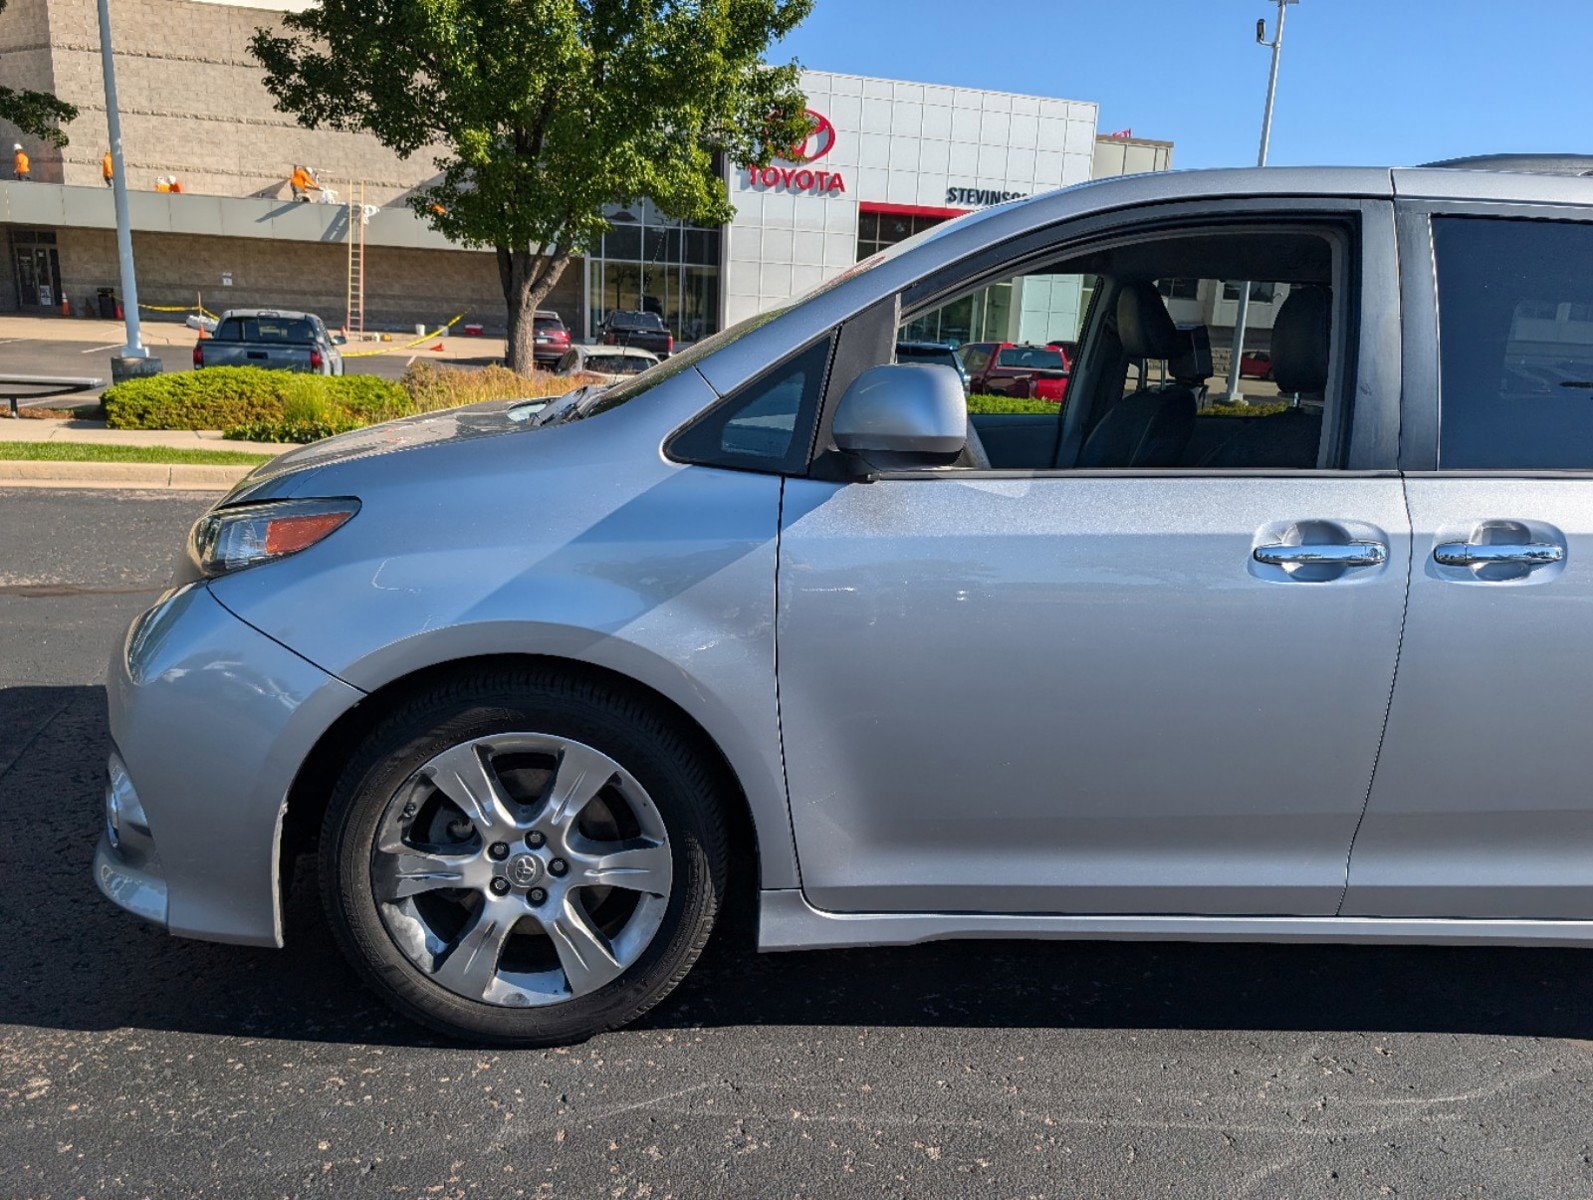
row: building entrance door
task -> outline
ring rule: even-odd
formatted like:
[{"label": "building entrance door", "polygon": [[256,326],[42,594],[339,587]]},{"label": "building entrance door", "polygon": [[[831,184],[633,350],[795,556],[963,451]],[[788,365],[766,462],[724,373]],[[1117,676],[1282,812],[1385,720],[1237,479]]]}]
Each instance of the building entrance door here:
[{"label": "building entrance door", "polygon": [[24,310],[58,308],[62,300],[58,253],[52,232],[14,231],[12,235],[14,266],[19,305]]}]

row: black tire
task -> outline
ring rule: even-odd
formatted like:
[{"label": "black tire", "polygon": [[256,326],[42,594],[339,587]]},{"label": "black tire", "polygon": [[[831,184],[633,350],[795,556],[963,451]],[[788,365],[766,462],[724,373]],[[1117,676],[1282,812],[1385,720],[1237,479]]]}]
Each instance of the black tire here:
[{"label": "black tire", "polygon": [[[323,905],[337,941],[366,984],[403,1015],[451,1036],[474,1042],[526,1047],[568,1044],[630,1022],[664,998],[685,977],[709,938],[726,887],[727,847],[722,784],[678,724],[642,693],[596,679],[535,668],[468,669],[420,691],[379,722],[362,743],[341,776],[324,819],[319,863]],[[645,787],[667,826],[673,877],[662,924],[638,959],[618,978],[589,994],[544,1007],[510,1008],[473,1000],[446,989],[412,964],[394,943],[378,911],[371,878],[371,846],[381,814],[399,786],[435,754],[469,739],[515,730],[573,738],[609,755]]]}]

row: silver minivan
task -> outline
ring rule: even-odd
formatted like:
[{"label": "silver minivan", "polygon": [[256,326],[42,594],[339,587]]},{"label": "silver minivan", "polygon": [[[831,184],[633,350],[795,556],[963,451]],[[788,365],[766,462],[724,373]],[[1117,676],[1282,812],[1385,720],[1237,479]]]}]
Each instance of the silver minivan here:
[{"label": "silver minivan", "polygon": [[[682,980],[726,908],[753,910],[763,950],[1003,937],[1593,943],[1593,741],[1581,727],[1593,686],[1593,183],[1584,160],[1486,159],[1427,169],[1278,169],[1156,174],[1095,183],[979,211],[887,249],[800,301],[706,340],[636,378],[551,402],[488,404],[387,424],[296,450],[259,469],[198,522],[172,591],[133,624],[111,668],[109,782],[96,882],[116,903],[180,936],[281,946],[283,882],[293,855],[315,852],[329,923],[363,978],[406,1015],[465,1038],[531,1046],[577,1039],[635,1018]],[[1063,403],[966,395],[952,367],[892,362],[898,340],[1077,342]],[[1233,355],[1269,352],[1272,378],[1228,391]]]}]

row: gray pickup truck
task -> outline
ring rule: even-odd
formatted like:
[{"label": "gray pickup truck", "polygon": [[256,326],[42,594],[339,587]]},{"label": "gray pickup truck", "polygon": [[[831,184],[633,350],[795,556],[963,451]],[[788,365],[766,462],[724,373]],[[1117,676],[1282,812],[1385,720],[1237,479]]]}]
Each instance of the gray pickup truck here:
[{"label": "gray pickup truck", "polygon": [[330,375],[342,375],[344,371],[342,356],[334,345],[322,320],[316,315],[303,312],[259,309],[232,309],[222,314],[211,337],[197,342],[193,351],[194,369],[218,366],[253,366]]}]

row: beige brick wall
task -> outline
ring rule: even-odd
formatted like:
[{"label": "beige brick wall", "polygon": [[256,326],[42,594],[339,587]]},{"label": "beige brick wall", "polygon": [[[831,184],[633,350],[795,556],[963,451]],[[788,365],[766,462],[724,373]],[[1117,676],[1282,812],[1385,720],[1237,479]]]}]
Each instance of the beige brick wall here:
[{"label": "beige brick wall", "polygon": [[[141,301],[151,305],[192,305],[200,292],[207,308],[271,306],[315,311],[334,329],[344,322],[346,294],[346,249],[337,245],[142,233],[133,235]],[[366,254],[366,311],[368,328],[407,328],[416,323],[437,324],[469,307],[472,320],[500,330],[507,318],[493,256],[484,253],[371,247]],[[58,232],[62,287],[76,308],[99,288],[119,286],[114,231],[61,228]],[[581,267],[577,262],[567,270],[550,304],[578,329]],[[222,275],[231,272],[233,286],[222,287]]]},{"label": "beige brick wall", "polygon": [[[11,0],[0,19],[0,84],[20,90],[55,92],[46,0]],[[34,177],[58,182],[60,178],[60,153],[25,134],[8,122],[0,121],[0,144],[3,148],[3,162],[6,178],[11,175],[11,147],[18,142],[23,143],[30,157]]]},{"label": "beige brick wall", "polygon": [[[277,112],[246,46],[256,27],[278,27],[282,15],[271,10],[176,0],[110,0],[128,183],[135,189],[153,188],[157,176],[175,173],[189,191],[234,196],[287,196],[287,179],[295,162],[318,168],[323,184],[345,191],[348,180],[365,179],[369,203],[388,204],[435,174],[431,154],[423,152],[405,162],[365,135],[301,129],[290,115]],[[79,106],[80,117],[67,128],[71,141],[63,156],[43,149],[34,159],[40,179],[93,185],[100,181],[100,160],[108,144],[95,0],[15,0],[0,19],[0,52],[15,44],[16,51],[0,54],[0,84],[54,88],[59,96]]]}]

